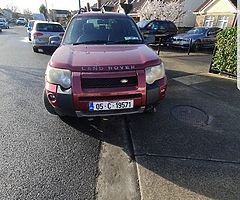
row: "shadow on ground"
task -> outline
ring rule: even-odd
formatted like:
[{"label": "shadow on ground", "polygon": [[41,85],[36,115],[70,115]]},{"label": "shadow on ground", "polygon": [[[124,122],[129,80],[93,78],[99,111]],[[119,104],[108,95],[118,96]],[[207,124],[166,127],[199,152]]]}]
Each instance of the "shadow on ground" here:
[{"label": "shadow on ground", "polygon": [[[169,70],[169,87],[166,99],[158,106],[158,113],[133,115],[125,117],[116,117],[87,119],[63,118],[65,123],[86,134],[97,139],[120,147],[129,154],[126,144],[124,136],[115,134],[116,130],[120,128],[120,122],[125,121],[126,126],[130,131],[133,144],[134,154],[136,161],[139,166],[140,180],[145,192],[150,192],[155,199],[154,192],[160,193],[181,198],[181,193],[175,194],[179,187],[189,192],[210,198],[217,199],[237,199],[240,195],[239,187],[240,183],[240,137],[239,132],[240,126],[238,122],[240,111],[238,104],[240,99],[239,92],[236,88],[235,81],[208,76],[204,77],[204,82],[201,82],[187,85],[174,79],[178,77],[186,77],[192,74]],[[178,106],[183,106],[183,110],[177,110]],[[152,172],[150,178],[145,174]]]}]

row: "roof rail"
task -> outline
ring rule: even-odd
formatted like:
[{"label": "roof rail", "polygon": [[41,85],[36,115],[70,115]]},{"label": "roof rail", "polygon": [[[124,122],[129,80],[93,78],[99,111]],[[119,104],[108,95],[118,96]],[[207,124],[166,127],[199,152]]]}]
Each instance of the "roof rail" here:
[{"label": "roof rail", "polygon": [[99,8],[91,8],[91,11],[96,12],[97,11],[101,11],[101,9]]},{"label": "roof rail", "polygon": [[85,12],[87,12],[86,8],[80,8],[78,12],[78,14]]}]

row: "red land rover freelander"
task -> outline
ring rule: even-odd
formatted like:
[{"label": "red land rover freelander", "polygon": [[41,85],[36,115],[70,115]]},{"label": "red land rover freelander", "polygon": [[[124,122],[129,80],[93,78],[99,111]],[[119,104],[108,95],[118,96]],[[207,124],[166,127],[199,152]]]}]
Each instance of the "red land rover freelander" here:
[{"label": "red land rover freelander", "polygon": [[43,95],[45,107],[50,113],[62,116],[72,116],[83,117],[113,115],[140,113],[146,111],[153,111],[160,100],[164,98],[166,92],[167,82],[164,66],[158,55],[146,45],[142,36],[134,21],[127,15],[116,13],[88,12],[76,15],[71,19],[60,46],[54,53],[51,58],[46,69],[45,86]]}]

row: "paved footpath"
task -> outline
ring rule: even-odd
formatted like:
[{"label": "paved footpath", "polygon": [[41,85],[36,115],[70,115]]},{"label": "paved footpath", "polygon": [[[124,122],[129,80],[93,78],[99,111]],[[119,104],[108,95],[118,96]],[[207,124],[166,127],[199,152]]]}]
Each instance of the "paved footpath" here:
[{"label": "paved footpath", "polygon": [[[142,199],[146,200],[187,199],[240,199],[240,125],[239,121],[240,111],[239,103],[240,97],[240,92],[237,88],[235,80],[217,75],[209,74],[208,71],[211,55],[204,53],[193,53],[189,56],[181,52],[161,52],[161,57],[166,66],[169,82],[167,97],[158,108],[158,113],[127,116],[124,122],[127,132],[125,137],[132,142],[120,147],[107,142],[103,144],[100,162],[100,173],[97,186],[98,199]],[[111,159],[108,158],[111,151]]]}]

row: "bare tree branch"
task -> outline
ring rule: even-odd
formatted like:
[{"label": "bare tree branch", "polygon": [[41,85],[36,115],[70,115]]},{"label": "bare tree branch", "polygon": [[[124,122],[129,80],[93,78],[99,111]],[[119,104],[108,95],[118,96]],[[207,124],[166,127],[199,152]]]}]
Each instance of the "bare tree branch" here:
[{"label": "bare tree branch", "polygon": [[187,12],[185,11],[183,11],[183,5],[181,0],[177,0],[167,1],[167,2],[164,0],[148,0],[145,6],[139,11],[141,18],[146,19],[155,19],[166,20],[175,21],[181,17]]}]

